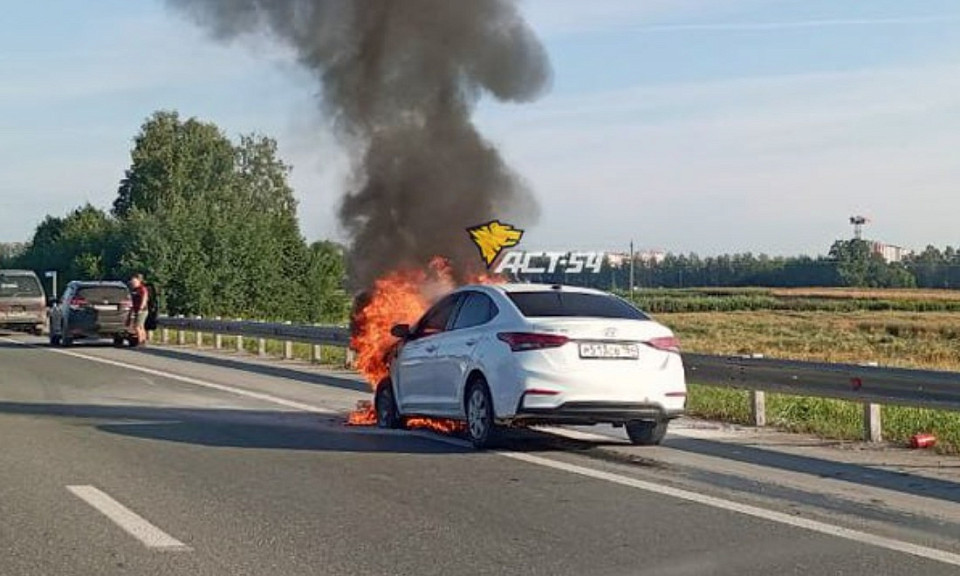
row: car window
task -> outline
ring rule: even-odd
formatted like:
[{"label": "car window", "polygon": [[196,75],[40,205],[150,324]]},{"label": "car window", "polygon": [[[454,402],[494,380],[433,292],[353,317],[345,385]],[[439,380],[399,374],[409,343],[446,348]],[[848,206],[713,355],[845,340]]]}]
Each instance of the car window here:
[{"label": "car window", "polygon": [[457,317],[453,325],[453,329],[463,329],[481,325],[487,323],[496,315],[497,311],[495,304],[490,297],[485,294],[477,292],[469,292],[466,296],[458,311]]},{"label": "car window", "polygon": [[130,293],[125,287],[113,286],[83,286],[78,289],[77,296],[86,300],[92,303],[117,304],[130,299]]},{"label": "car window", "polygon": [[43,296],[42,289],[36,277],[31,275],[23,274],[4,274],[0,273],[0,298],[34,298]]},{"label": "car window", "polygon": [[537,292],[512,292],[507,295],[525,317],[579,317],[616,318],[640,320],[650,320],[648,316],[622,299],[611,295],[586,293],[566,292],[559,290]]},{"label": "car window", "polygon": [[460,294],[452,294],[445,297],[432,307],[420,320],[414,333],[414,338],[419,338],[429,336],[446,330],[450,318],[455,308],[459,298]]}]

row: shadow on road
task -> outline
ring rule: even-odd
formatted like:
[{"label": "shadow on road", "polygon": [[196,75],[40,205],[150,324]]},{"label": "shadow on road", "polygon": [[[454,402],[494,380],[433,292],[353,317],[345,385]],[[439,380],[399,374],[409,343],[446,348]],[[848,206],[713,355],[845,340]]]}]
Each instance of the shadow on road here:
[{"label": "shadow on road", "polygon": [[352,428],[344,425],[342,417],[326,414],[228,409],[204,409],[164,407],[18,403],[0,402],[0,414],[46,416],[90,420],[91,425],[107,433],[147,440],[156,440],[222,448],[297,450],[325,452],[444,454],[471,452],[469,448],[442,443],[413,435],[373,428]]},{"label": "shadow on road", "polygon": [[273,366],[249,361],[196,354],[174,350],[147,347],[130,350],[134,352],[169,359],[196,363],[223,368],[245,371],[267,376],[292,380],[312,384],[316,384],[357,391],[370,392],[370,387],[367,383],[348,376],[339,376],[332,374],[323,374],[279,366]]}]

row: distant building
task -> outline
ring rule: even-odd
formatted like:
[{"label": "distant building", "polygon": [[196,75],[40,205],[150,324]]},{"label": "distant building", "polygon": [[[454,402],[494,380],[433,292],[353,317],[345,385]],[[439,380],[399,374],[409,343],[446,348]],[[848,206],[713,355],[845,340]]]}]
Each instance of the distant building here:
[{"label": "distant building", "polygon": [[903,247],[887,244],[881,242],[874,241],[870,243],[871,253],[880,255],[888,263],[899,262],[914,253],[910,250]]},{"label": "distant building", "polygon": [[[651,250],[634,252],[635,261],[647,263],[660,263],[666,258],[666,253],[661,251]],[[611,267],[620,267],[629,264],[630,256],[629,252],[607,252],[606,257]]]}]

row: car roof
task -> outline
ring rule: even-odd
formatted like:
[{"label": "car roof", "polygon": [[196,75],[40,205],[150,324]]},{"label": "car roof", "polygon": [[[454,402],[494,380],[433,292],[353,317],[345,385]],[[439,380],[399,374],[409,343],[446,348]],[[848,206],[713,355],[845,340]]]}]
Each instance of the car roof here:
[{"label": "car roof", "polygon": [[69,284],[81,287],[121,287],[127,290],[128,286],[124,282],[120,281],[73,281]]},{"label": "car roof", "polygon": [[24,275],[37,276],[34,272],[30,270],[18,269],[0,269],[0,273],[7,275]]},{"label": "car roof", "polygon": [[481,287],[497,290],[504,293],[539,292],[551,292],[559,290],[563,292],[607,295],[607,293],[597,289],[582,287],[554,284],[532,283],[502,283],[500,284],[474,284],[463,286],[460,290],[472,288],[475,289]]}]

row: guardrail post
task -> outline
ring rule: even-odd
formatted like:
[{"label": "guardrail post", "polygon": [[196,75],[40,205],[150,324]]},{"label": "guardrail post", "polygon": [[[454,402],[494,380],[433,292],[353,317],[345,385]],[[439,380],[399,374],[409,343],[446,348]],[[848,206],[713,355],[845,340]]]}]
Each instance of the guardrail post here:
[{"label": "guardrail post", "polygon": [[[222,338],[222,334],[218,333],[215,333],[214,338],[214,348],[221,351],[223,342]],[[217,316],[214,320],[220,321],[221,317]]]},{"label": "guardrail post", "polygon": [[314,344],[311,348],[311,362],[317,364],[321,363],[322,359],[322,346],[319,344]]},{"label": "guardrail post", "polygon": [[[244,352],[244,339],[243,335],[239,334],[236,337],[236,350],[239,354]],[[242,322],[242,319],[237,319],[238,322]]]},{"label": "guardrail post", "polygon": [[[181,346],[185,345],[185,333],[182,328],[178,328],[177,333],[177,344]],[[178,315],[177,318],[180,319],[184,319],[183,315]]]},{"label": "guardrail post", "polygon": [[765,392],[761,390],[751,390],[750,397],[751,419],[756,427],[763,427],[766,425],[765,402]]},{"label": "guardrail post", "polygon": [[266,349],[266,340],[263,338],[258,338],[258,356],[263,357],[267,356]]},{"label": "guardrail post", "polygon": [[[285,360],[289,360],[293,359],[293,341],[284,341],[283,346],[283,357]],[[293,324],[289,320],[284,324],[289,325]]]},{"label": "guardrail post", "polygon": [[869,442],[877,443],[882,442],[882,432],[881,409],[881,404],[864,403],[864,439]]},{"label": "guardrail post", "polygon": [[345,367],[351,370],[354,366],[356,358],[356,351],[349,347],[346,349],[345,360]]},{"label": "guardrail post", "polygon": [[[198,330],[196,333],[196,347],[198,348],[202,348],[203,344],[203,336],[202,332]],[[202,316],[197,316],[196,319],[198,320],[202,320]]]},{"label": "guardrail post", "polygon": [[165,345],[169,344],[169,329],[166,327],[162,327],[160,333],[161,331],[161,345]]}]

